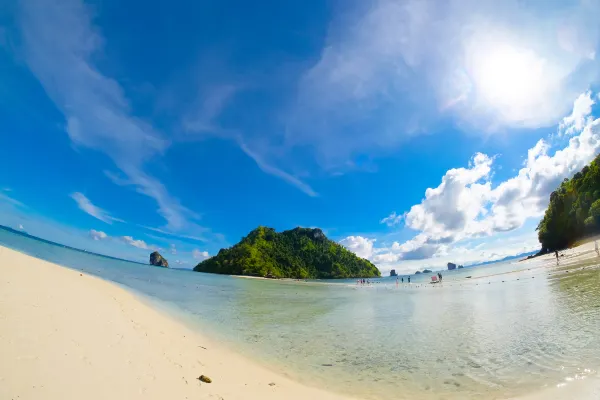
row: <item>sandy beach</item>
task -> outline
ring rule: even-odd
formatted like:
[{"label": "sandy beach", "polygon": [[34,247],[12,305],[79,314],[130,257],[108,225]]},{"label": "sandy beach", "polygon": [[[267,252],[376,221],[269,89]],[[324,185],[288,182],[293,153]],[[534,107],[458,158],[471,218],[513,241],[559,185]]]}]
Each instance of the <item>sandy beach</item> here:
[{"label": "sandy beach", "polygon": [[[134,294],[118,286],[95,277],[22,254],[0,246],[0,355],[0,399],[7,399],[222,399],[309,399],[340,400],[349,398],[297,383],[231,351],[217,341],[190,330],[177,321],[147,305]],[[600,394],[598,380],[586,379],[563,387],[551,388],[523,398],[529,400],[554,399],[597,399]],[[578,252],[568,253],[575,259],[577,254],[584,258],[589,258],[588,244]],[[203,383],[197,379],[201,375],[209,376],[213,383]]]},{"label": "sandy beach", "polygon": [[[182,325],[148,306],[126,290],[97,278],[0,247],[0,355],[0,399],[99,399],[311,399],[340,400],[348,398],[304,386],[263,368],[221,346],[216,342],[191,331]],[[197,378],[201,375],[207,375],[213,383],[202,383]]]}]

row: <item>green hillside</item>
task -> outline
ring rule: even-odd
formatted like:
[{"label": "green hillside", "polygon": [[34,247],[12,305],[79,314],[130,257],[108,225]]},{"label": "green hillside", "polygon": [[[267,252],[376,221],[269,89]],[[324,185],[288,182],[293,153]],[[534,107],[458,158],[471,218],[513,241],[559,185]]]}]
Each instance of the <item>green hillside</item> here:
[{"label": "green hillside", "polygon": [[574,175],[572,179],[565,179],[556,191],[552,192],[549,205],[542,220],[537,227],[539,240],[542,246],[540,254],[568,247],[583,236],[600,232],[600,154],[590,164]]},{"label": "green hillside", "polygon": [[253,230],[237,244],[227,249],[221,249],[217,255],[198,264],[193,270],[200,272],[280,278],[319,279],[340,278],[377,277],[381,275],[377,267],[367,260],[360,258],[337,243],[328,239],[320,229],[297,228],[279,233],[271,228],[261,226]]}]

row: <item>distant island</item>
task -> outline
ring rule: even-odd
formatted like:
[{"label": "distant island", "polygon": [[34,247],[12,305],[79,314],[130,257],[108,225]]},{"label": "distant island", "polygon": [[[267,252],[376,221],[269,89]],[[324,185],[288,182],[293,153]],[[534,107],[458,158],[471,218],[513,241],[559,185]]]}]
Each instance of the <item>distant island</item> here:
[{"label": "distant island", "polygon": [[195,267],[194,271],[220,274],[252,276],[274,278],[317,279],[352,278],[365,278],[380,277],[380,272],[376,266],[369,261],[357,256],[339,244],[328,239],[320,229],[298,228],[277,233],[273,228],[260,226],[252,231],[237,244],[229,248],[220,250],[217,255],[201,262]]},{"label": "distant island", "polygon": [[151,265],[163,267],[168,268],[169,266],[168,262],[158,251],[154,251],[154,252],[150,254],[149,262]]},{"label": "distant island", "polygon": [[600,154],[590,164],[574,175],[572,179],[565,178],[557,190],[551,193],[548,207],[543,218],[537,227],[539,241],[542,247],[538,255],[566,248],[588,235],[600,233]]}]

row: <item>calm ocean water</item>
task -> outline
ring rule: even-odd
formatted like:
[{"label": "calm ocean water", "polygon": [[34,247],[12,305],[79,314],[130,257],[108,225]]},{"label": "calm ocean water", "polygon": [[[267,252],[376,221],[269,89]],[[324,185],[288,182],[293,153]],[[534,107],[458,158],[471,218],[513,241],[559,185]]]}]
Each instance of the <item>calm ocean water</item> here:
[{"label": "calm ocean water", "polygon": [[600,271],[590,268],[574,273],[561,273],[561,268],[542,268],[541,262],[505,263],[445,272],[443,286],[428,285],[429,275],[413,279],[413,285],[395,285],[395,278],[381,278],[368,287],[359,287],[352,281],[340,281],[329,284],[311,284],[244,279],[159,268],[83,253],[0,230],[0,244],[39,258],[81,270],[127,287],[173,313],[185,323],[222,339],[236,350],[304,383],[369,399],[409,398],[444,399],[506,398],[564,384],[587,375],[596,375],[600,367]]}]

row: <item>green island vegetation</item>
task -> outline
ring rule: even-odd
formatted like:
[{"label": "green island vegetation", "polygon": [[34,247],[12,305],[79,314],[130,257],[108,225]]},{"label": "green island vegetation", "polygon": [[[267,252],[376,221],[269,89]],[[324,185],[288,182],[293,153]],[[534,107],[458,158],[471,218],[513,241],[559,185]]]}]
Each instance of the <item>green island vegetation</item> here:
[{"label": "green island vegetation", "polygon": [[551,193],[549,205],[537,228],[538,232],[538,238],[542,248],[539,254],[543,254],[553,251],[563,249],[572,245],[578,240],[588,235],[600,233],[600,154],[590,164],[574,175],[572,179],[564,179],[559,188]]},{"label": "green island vegetation", "polygon": [[276,278],[315,279],[354,278],[361,278],[380,277],[380,272],[374,264],[367,260],[360,258],[339,244],[328,239],[320,229],[297,228],[279,233],[271,228],[260,226],[252,231],[237,244],[227,249],[221,249],[217,255],[201,262],[195,267],[193,271],[222,274],[254,276]]}]

